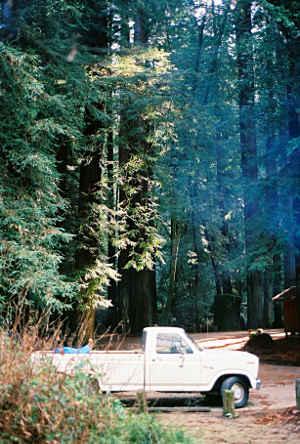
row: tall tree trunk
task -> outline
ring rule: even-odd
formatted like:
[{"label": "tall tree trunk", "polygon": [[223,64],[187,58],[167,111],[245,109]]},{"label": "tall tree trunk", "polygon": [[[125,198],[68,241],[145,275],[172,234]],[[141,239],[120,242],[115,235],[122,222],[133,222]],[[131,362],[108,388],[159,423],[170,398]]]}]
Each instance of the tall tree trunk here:
[{"label": "tall tree trunk", "polygon": [[[155,269],[146,269],[138,270],[131,265],[128,269],[128,265],[132,259],[131,252],[132,247],[128,246],[119,253],[118,270],[121,278],[118,284],[118,299],[119,313],[120,317],[123,321],[125,331],[129,330],[134,334],[140,334],[143,328],[153,324],[153,317],[156,310],[156,292]],[[148,167],[147,172],[143,171],[135,171],[136,189],[134,195],[128,195],[125,187],[120,186],[119,197],[120,204],[130,201],[130,206],[126,222],[127,224],[129,233],[135,233],[133,241],[139,244],[141,239],[147,244],[147,235],[144,228],[136,225],[137,221],[130,217],[130,212],[148,204],[147,195],[149,192],[149,177],[152,168]],[[141,149],[141,156],[149,154],[149,150],[151,150],[151,144],[143,140],[139,140],[139,136],[133,135],[129,141],[130,151],[127,147],[119,146],[119,164],[121,168],[129,164],[132,159],[132,155],[136,155]],[[129,124],[134,133],[136,128],[142,128],[147,132],[147,123],[140,117],[134,122],[127,122],[125,115],[121,119],[121,128],[124,123],[128,133],[128,126]],[[134,251],[137,255],[142,253],[141,249],[137,246]],[[122,133],[120,136],[122,140]]]},{"label": "tall tree trunk", "polygon": [[296,270],[294,236],[295,232],[294,227],[294,213],[293,202],[294,190],[292,176],[293,166],[292,156],[288,155],[287,148],[291,135],[290,118],[289,105],[289,96],[288,87],[286,84],[285,89],[285,97],[286,101],[285,114],[282,127],[280,134],[281,162],[281,166],[282,176],[285,182],[280,195],[282,212],[281,217],[281,223],[283,231],[285,253],[284,251],[284,289],[296,285]]},{"label": "tall tree trunk", "polygon": [[[99,202],[98,194],[103,160],[103,141],[99,142],[97,135],[99,131],[104,126],[99,117],[105,110],[105,106],[101,101],[92,99],[85,109],[85,128],[84,132],[87,142],[87,149],[83,154],[83,159],[80,166],[78,209],[80,224],[80,232],[78,236],[79,248],[76,253],[76,268],[81,276],[82,285],[79,293],[80,306],[70,314],[69,321],[71,331],[79,330],[79,339],[85,341],[94,335],[95,325],[95,299],[98,290],[97,286],[98,278],[93,277],[89,271],[97,267],[100,250],[100,244],[98,228],[98,219],[92,210]],[[107,1],[88,0],[90,19],[90,27],[82,36],[91,53],[108,50],[108,20]],[[91,75],[97,75],[97,65],[91,68]]]},{"label": "tall tree trunk", "polygon": [[[273,296],[279,294],[282,290],[282,257],[279,257],[279,255],[274,255],[274,263],[277,266],[275,270],[274,281],[274,285]],[[278,301],[274,301],[273,304],[274,313],[274,317],[273,328],[282,328],[283,326],[283,321],[282,317],[283,309],[282,302]]]},{"label": "tall tree trunk", "polygon": [[[112,211],[112,215],[116,207],[116,192],[114,180],[114,172],[113,174],[115,160],[114,153],[114,140],[113,131],[111,128],[107,137],[107,159],[108,167],[107,165],[108,183],[108,206]],[[120,320],[118,313],[117,286],[115,280],[111,279],[110,284],[108,287],[108,299],[112,302],[114,313],[113,320],[114,328]],[[111,234],[108,240],[108,259],[110,263],[115,270],[116,267],[116,249],[111,240],[111,237],[114,238],[116,233],[111,233]],[[113,216],[109,215],[107,216],[111,219]],[[112,118],[111,111],[110,113]]]},{"label": "tall tree trunk", "polygon": [[[156,311],[156,288],[155,269],[148,269],[138,270],[132,267],[127,268],[131,258],[130,246],[128,247],[119,254],[118,269],[122,279],[118,284],[118,303],[121,317],[124,323],[125,330],[130,329],[131,333],[135,334],[139,334],[145,326],[152,325],[153,321],[154,311]],[[129,140],[129,144],[130,148],[121,145],[119,148],[119,166],[124,166],[130,162],[133,155],[141,155],[141,157],[149,154],[152,148],[150,143],[146,141],[145,134],[149,134],[151,130],[148,123],[140,116],[133,121],[129,121],[123,112],[121,119],[121,139],[125,131]],[[149,165],[146,171],[138,171],[135,173],[136,177],[136,184],[138,191],[134,195],[129,197],[124,188],[120,187],[119,199],[121,204],[129,200],[133,209],[147,205],[147,195],[149,191],[149,179],[151,176],[151,168]],[[142,2],[138,2],[136,9],[134,37],[134,44],[139,45],[147,45],[149,33],[149,25],[147,15],[143,7]],[[129,231],[136,231],[135,238],[138,244],[142,238],[147,244],[147,235],[142,227],[137,227],[129,216],[127,220]],[[134,135],[128,135],[132,129]],[[139,253],[139,247],[136,247],[136,253]],[[127,128],[122,130],[122,125]]]},{"label": "tall tree trunk", "polygon": [[214,244],[215,239],[212,239],[208,232],[207,227],[205,230],[205,236],[208,244],[207,245],[207,249],[209,250],[212,267],[215,278],[216,294],[221,294],[222,292],[221,280],[220,277],[219,268],[215,260],[214,254],[214,250],[212,246],[213,242]]},{"label": "tall tree trunk", "polygon": [[[239,96],[240,126],[241,157],[244,186],[244,209],[245,231],[245,244],[247,254],[255,250],[257,230],[256,226],[259,209],[257,196],[255,196],[255,192],[258,179],[256,138],[254,103],[254,83],[253,60],[251,40],[251,32],[252,28],[251,17],[251,12],[252,0],[240,0],[237,4],[236,37],[237,45],[237,54],[238,72],[240,85]],[[250,271],[249,266],[247,268],[247,290],[248,324],[248,328],[256,328],[262,324],[262,275],[260,270]]]},{"label": "tall tree trunk", "polygon": [[[291,170],[291,190],[292,202],[290,203],[291,207],[291,214],[292,218],[290,228],[291,226],[290,235],[292,238],[290,244],[290,251],[289,255],[292,262],[288,267],[288,273],[286,278],[292,285],[296,285],[297,281],[297,265],[300,261],[300,254],[296,252],[296,243],[300,244],[299,239],[299,234],[298,237],[295,223],[297,220],[297,215],[299,218],[299,210],[298,206],[299,202],[298,193],[295,185],[298,181],[300,164],[300,154],[299,143],[290,155],[290,160],[289,164],[291,165],[290,172]],[[291,72],[292,86],[288,85],[287,88],[289,104],[289,141],[300,137],[300,117],[299,113],[300,99],[300,90],[299,86],[300,78],[300,73],[299,62],[293,60],[291,67]]]},{"label": "tall tree trunk", "polygon": [[264,321],[262,325],[265,327],[270,328],[273,326],[273,304],[272,299],[274,295],[274,277],[273,273],[267,273],[269,274],[264,276],[263,285],[264,292],[263,309],[263,321]]},{"label": "tall tree trunk", "polygon": [[[149,269],[138,270],[132,267],[128,268],[128,265],[131,260],[131,247],[128,247],[119,253],[118,268],[121,279],[118,284],[118,305],[120,317],[123,321],[125,331],[129,331],[134,334],[139,334],[145,326],[152,325],[154,312],[156,309],[156,295],[155,270]],[[133,198],[131,195],[133,211],[135,206],[143,206],[146,200],[146,196],[148,189],[148,180],[144,177],[143,185]],[[128,232],[136,231],[135,236],[138,243],[141,238],[147,243],[147,236],[142,228],[137,228],[134,221],[129,216],[127,220],[128,228]],[[120,167],[130,161],[130,153],[126,148],[120,147]],[[124,190],[120,188],[119,198],[121,204],[127,200],[128,196]],[[142,253],[137,246],[136,252],[138,255]],[[138,176],[142,172],[137,172]],[[131,147],[135,146],[132,142]]]},{"label": "tall tree trunk", "polygon": [[264,275],[264,303],[263,308],[264,326],[271,328],[273,321],[273,304],[272,299],[274,295],[274,279],[275,275],[274,262],[274,249],[276,241],[277,226],[277,222],[274,222],[274,217],[275,211],[278,206],[277,184],[275,180],[276,174],[275,136],[274,130],[270,121],[269,124],[269,134],[267,138],[266,149],[267,147],[266,160],[266,179],[267,183],[266,194],[266,238],[269,245],[269,254],[271,262]]},{"label": "tall tree trunk", "polygon": [[169,318],[171,306],[174,296],[175,283],[177,266],[178,259],[179,247],[180,242],[182,233],[182,222],[178,221],[174,218],[171,222],[171,251],[170,272],[169,285],[168,289],[167,298],[161,317],[160,324],[163,325],[169,325]]},{"label": "tall tree trunk", "polygon": [[[200,299],[200,290],[201,272],[200,268],[201,260],[200,256],[202,252],[199,243],[201,242],[199,234],[197,237],[196,220],[195,215],[193,215],[193,228],[192,226],[193,234],[193,238],[194,250],[196,254],[197,260],[194,269],[195,274],[194,277],[194,287],[195,309],[195,314],[194,319],[195,331],[199,333],[200,329],[201,317],[204,317],[205,314],[203,309],[201,311],[201,306],[200,301],[203,307],[206,301]],[[215,273],[216,279],[217,293],[218,291],[218,286],[219,282],[217,273]]]},{"label": "tall tree trunk", "polygon": [[[219,84],[218,80],[215,78],[218,73],[218,67],[219,55],[223,37],[228,19],[228,14],[230,13],[232,0],[225,0],[224,9],[221,20],[218,26],[217,22],[218,16],[216,13],[215,8],[214,1],[212,1],[213,30],[213,46],[211,64],[209,72],[209,80],[207,83],[204,99],[204,104],[208,103],[210,96],[212,92]],[[203,35],[204,23],[203,22],[202,33],[202,37]],[[198,68],[197,73],[199,69],[199,60],[198,62]]]},{"label": "tall tree trunk", "polygon": [[[101,177],[101,172],[100,165],[102,161],[102,149],[99,147],[92,151],[85,154],[84,159],[80,167],[79,200],[78,206],[79,218],[81,222],[80,234],[77,239],[81,245],[76,255],[76,268],[82,275],[82,281],[86,284],[81,288],[80,295],[81,304],[85,307],[83,311],[76,312],[79,316],[71,320],[72,330],[76,329],[80,324],[80,339],[85,340],[93,337],[95,325],[95,308],[93,308],[93,296],[97,291],[97,280],[90,277],[87,271],[97,266],[97,260],[99,256],[99,238],[97,226],[97,221],[93,220],[92,206],[98,203],[97,191],[99,190],[99,184]],[[87,131],[91,131],[91,135],[95,134],[96,128],[100,123],[94,121]]]},{"label": "tall tree trunk", "polygon": [[267,60],[266,67],[269,75],[265,85],[268,90],[268,96],[267,101],[268,107],[267,118],[266,160],[266,166],[265,209],[265,241],[269,252],[268,256],[270,262],[264,273],[264,303],[263,307],[264,325],[269,328],[273,326],[273,303],[272,299],[274,295],[274,289],[276,274],[278,274],[278,259],[280,264],[281,262],[276,253],[276,247],[279,230],[278,217],[274,217],[278,212],[279,205],[278,198],[277,167],[278,169],[278,148],[276,142],[276,132],[273,112],[276,93],[274,83],[273,62],[272,58]]},{"label": "tall tree trunk", "polygon": [[[218,133],[217,138],[217,180],[218,184],[219,204],[222,221],[221,233],[224,238],[227,259],[230,257],[230,253],[231,245],[229,237],[229,222],[225,219],[231,204],[230,199],[227,183],[228,179],[226,171],[226,158],[222,142],[221,137]],[[222,290],[223,294],[232,294],[232,285],[231,281],[230,274],[225,264],[223,264],[222,267],[221,276]],[[217,293],[217,294],[221,294],[221,289]]]}]

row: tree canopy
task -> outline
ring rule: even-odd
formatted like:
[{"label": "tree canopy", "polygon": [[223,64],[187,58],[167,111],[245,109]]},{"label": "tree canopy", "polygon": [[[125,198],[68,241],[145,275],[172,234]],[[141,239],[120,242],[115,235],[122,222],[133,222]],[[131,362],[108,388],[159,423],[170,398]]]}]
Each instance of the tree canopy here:
[{"label": "tree canopy", "polygon": [[[299,118],[300,91],[299,86],[300,17],[296,1],[242,0],[128,1],[92,0],[86,1],[15,0],[0,2],[0,191],[1,254],[0,259],[0,318],[14,323],[17,312],[25,322],[36,320],[45,310],[52,319],[65,318],[68,331],[90,336],[95,330],[95,317],[101,308],[109,307],[109,325],[138,334],[145,325],[174,323],[196,331],[216,313],[219,296],[223,302],[223,314],[229,310],[237,327],[247,324],[249,328],[276,325],[280,320],[271,298],[288,286],[297,285],[300,270],[299,158],[300,123]],[[233,301],[234,311],[228,309],[228,301]],[[241,315],[240,303],[248,308]]]}]

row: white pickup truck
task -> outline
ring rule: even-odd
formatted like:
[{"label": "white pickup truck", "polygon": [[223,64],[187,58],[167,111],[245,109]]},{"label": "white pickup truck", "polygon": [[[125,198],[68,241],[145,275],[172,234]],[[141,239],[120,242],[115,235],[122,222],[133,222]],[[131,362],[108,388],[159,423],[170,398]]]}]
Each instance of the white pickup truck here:
[{"label": "white pickup truck", "polygon": [[85,371],[96,376],[101,390],[113,392],[140,390],[162,392],[198,392],[211,395],[222,395],[225,389],[234,391],[235,407],[243,407],[248,401],[249,388],[260,389],[260,381],[258,377],[259,358],[251,353],[216,349],[210,350],[201,349],[185,332],[182,328],[172,327],[146,327],[143,332],[140,351],[93,351],[86,355],[82,354],[55,354],[51,352],[38,352],[34,354],[34,360],[46,356],[51,358],[58,371],[72,373],[76,367],[80,366]]}]

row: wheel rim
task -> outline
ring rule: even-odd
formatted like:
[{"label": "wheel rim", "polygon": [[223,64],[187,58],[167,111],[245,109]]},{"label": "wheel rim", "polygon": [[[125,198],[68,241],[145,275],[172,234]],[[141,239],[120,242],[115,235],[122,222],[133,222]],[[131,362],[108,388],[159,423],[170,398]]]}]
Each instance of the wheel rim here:
[{"label": "wheel rim", "polygon": [[231,388],[234,394],[234,398],[235,402],[239,402],[243,399],[244,395],[244,389],[242,385],[237,383],[235,383]]}]

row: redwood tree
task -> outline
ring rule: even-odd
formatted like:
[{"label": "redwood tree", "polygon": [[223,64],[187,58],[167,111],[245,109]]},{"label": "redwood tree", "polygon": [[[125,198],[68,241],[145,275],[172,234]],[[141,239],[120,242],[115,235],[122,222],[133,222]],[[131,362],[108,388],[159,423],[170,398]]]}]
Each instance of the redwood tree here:
[{"label": "redwood tree", "polygon": [[[147,253],[147,244],[150,240],[149,234],[151,230],[151,203],[150,194],[152,170],[151,166],[152,144],[149,140],[151,136],[152,126],[148,119],[143,117],[144,111],[142,102],[144,98],[132,88],[135,95],[134,102],[127,99],[122,104],[120,126],[119,167],[124,170],[133,168],[131,177],[125,175],[119,193],[119,202],[120,208],[126,211],[125,222],[125,228],[129,235],[127,247],[119,252],[118,270],[121,277],[118,283],[118,297],[119,317],[122,321],[124,330],[135,334],[140,333],[145,326],[153,324],[156,307],[156,291],[154,258],[149,252],[149,259],[145,260]],[[150,22],[147,9],[142,2],[138,2],[133,12],[135,23],[134,28],[133,51],[147,48],[150,32]],[[137,86],[140,82],[139,76],[136,75]],[[143,219],[145,214],[148,221],[148,228],[147,221]]]},{"label": "redwood tree", "polygon": [[257,249],[256,241],[259,227],[257,226],[259,211],[259,201],[257,191],[258,174],[257,161],[257,151],[255,115],[255,95],[254,80],[252,30],[251,14],[252,0],[240,0],[237,2],[236,31],[236,42],[239,90],[240,133],[242,172],[244,192],[245,243],[249,261],[247,269],[247,295],[248,317],[248,327],[252,328],[262,324],[262,275],[261,270],[255,267],[256,247]]}]

